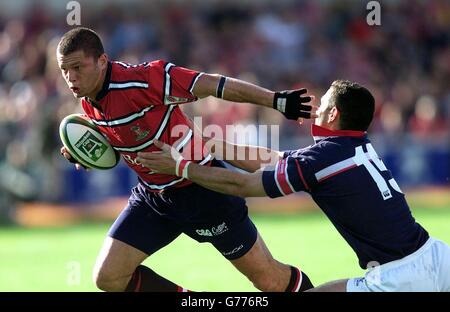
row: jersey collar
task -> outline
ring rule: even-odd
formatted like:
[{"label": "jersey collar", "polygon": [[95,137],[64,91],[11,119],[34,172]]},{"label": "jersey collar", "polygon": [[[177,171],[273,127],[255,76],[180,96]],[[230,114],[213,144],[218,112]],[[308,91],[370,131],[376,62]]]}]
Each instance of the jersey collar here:
[{"label": "jersey collar", "polygon": [[345,130],[333,130],[318,126],[319,125],[312,124],[311,127],[311,133],[316,143],[321,140],[330,137],[338,137],[342,136],[358,138],[362,138],[366,136],[367,132],[363,131]]},{"label": "jersey collar", "polygon": [[107,71],[106,73],[104,82],[102,88],[98,94],[97,95],[95,100],[98,101],[99,101],[106,96],[109,90],[109,86],[111,78],[112,66],[112,64],[109,60],[108,62]]}]

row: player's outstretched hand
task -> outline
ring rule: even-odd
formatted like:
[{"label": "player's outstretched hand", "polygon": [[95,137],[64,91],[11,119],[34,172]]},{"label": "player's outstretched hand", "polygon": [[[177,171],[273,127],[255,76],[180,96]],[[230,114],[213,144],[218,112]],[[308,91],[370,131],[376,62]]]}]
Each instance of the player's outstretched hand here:
[{"label": "player's outstretched hand", "polygon": [[66,158],[69,162],[75,164],[76,171],[77,170],[81,170],[79,169],[83,168],[88,171],[89,171],[89,168],[88,168],[83,165],[79,163],[74,159],[64,145],[60,150],[61,155]]},{"label": "player's outstretched hand", "polygon": [[273,108],[279,111],[284,114],[287,119],[295,120],[299,120],[301,118],[309,119],[317,117],[316,111],[317,107],[311,103],[315,96],[306,95],[308,89],[302,88],[303,89],[279,91],[275,93],[273,104]]},{"label": "player's outstretched hand", "polygon": [[171,146],[160,141],[156,140],[154,142],[155,146],[161,149],[161,151],[153,152],[138,152],[136,160],[144,166],[150,169],[156,173],[175,175],[176,163],[178,159],[182,158],[181,154],[177,150]]}]

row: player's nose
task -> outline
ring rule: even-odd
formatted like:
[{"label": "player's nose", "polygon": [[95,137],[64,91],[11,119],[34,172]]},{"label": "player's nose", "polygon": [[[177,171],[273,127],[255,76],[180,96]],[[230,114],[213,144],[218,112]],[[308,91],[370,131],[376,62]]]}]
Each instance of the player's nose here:
[{"label": "player's nose", "polygon": [[67,78],[69,82],[73,82],[72,83],[77,81],[77,76],[75,72],[76,71],[69,70],[67,74]]}]

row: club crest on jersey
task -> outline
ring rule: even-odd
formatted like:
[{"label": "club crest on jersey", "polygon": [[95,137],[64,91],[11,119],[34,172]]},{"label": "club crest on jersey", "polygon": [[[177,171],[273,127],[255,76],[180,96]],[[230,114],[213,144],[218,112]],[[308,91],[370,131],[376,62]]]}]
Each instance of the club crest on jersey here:
[{"label": "club crest on jersey", "polygon": [[177,104],[189,102],[193,101],[193,99],[186,98],[173,96],[174,95],[166,95],[164,98],[164,104],[166,105]]},{"label": "club crest on jersey", "polygon": [[141,139],[143,139],[148,136],[148,134],[151,132],[148,130],[141,130],[140,126],[134,126],[130,129],[136,134],[135,141],[143,140]]}]

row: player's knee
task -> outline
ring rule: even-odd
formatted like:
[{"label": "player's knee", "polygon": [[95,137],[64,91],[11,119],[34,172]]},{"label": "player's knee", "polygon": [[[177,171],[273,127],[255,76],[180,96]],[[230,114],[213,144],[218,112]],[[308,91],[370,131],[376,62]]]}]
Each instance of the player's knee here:
[{"label": "player's knee", "polygon": [[123,277],[119,277],[115,274],[110,271],[101,268],[99,269],[94,269],[93,274],[93,281],[97,288],[101,290],[109,292],[113,292],[124,291],[126,287],[129,278]]}]

